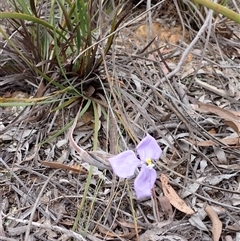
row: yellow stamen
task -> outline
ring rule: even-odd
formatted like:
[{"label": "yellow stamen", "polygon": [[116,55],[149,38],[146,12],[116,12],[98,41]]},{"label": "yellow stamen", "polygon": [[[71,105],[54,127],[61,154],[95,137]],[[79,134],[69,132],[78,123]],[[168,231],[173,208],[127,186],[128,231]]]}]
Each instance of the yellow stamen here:
[{"label": "yellow stamen", "polygon": [[150,158],[146,158],[146,162],[148,165],[152,165],[152,160]]}]

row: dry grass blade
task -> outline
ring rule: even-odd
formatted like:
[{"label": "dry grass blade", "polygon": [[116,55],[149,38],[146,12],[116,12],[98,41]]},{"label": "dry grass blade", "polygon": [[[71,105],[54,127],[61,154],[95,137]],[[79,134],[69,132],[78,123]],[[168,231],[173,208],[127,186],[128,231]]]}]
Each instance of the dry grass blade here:
[{"label": "dry grass blade", "polygon": [[25,237],[24,240],[27,241],[29,240],[29,237],[31,229],[32,222],[34,218],[35,212],[39,204],[40,198],[42,197],[43,193],[44,192],[46,187],[47,187],[48,183],[51,179],[57,172],[59,170],[57,170],[51,174],[48,179],[43,186],[41,190],[37,199],[36,200],[32,209],[31,216],[30,216],[28,225],[25,233]]},{"label": "dry grass blade", "polygon": [[[79,234],[68,229],[63,228],[58,226],[52,225],[51,226],[49,225],[42,224],[38,222],[31,222],[31,224],[32,226],[44,229],[47,229],[59,232],[68,236],[66,237],[72,238],[70,237],[75,238],[80,241],[86,241],[86,239],[82,237],[83,236]],[[13,217],[9,217],[5,216],[10,220],[12,220],[22,224],[28,224],[30,223],[26,220],[18,219]],[[6,239],[7,241],[8,241],[8,239]],[[11,238],[10,240],[11,241]]]},{"label": "dry grass blade", "polygon": [[[79,146],[77,144],[74,140],[73,137],[73,132],[76,126],[80,112],[81,112],[81,106],[74,120],[73,124],[68,133],[68,137],[70,144],[74,150],[78,152],[78,153],[81,157],[82,161],[89,163],[89,164],[97,167],[101,170],[107,169],[111,170],[111,167],[107,160],[107,158],[110,156],[106,153],[94,152],[92,152],[90,153],[84,150]],[[97,153],[98,153],[98,156],[94,154]]]}]

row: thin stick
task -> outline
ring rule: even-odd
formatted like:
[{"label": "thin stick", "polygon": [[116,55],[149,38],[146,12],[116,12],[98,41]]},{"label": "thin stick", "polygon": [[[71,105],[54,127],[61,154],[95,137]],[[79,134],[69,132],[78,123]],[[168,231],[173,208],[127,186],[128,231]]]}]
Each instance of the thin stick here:
[{"label": "thin stick", "polygon": [[[37,222],[31,222],[31,225],[40,228],[45,229],[49,229],[57,232],[66,234],[67,236],[72,237],[79,241],[85,241],[87,240],[83,238],[82,235],[79,234],[70,230],[63,228],[58,226],[52,225],[41,224]],[[18,219],[13,217],[8,216],[3,214],[4,218],[6,218],[15,221],[19,223],[25,224],[29,224],[30,222],[27,220]],[[14,240],[8,239],[11,241],[13,241]]]},{"label": "thin stick", "polygon": [[39,202],[46,187],[51,179],[59,170],[57,170],[53,172],[46,181],[43,186],[38,196],[32,209],[28,225],[26,231],[25,235],[25,239],[23,240],[28,241],[29,239],[30,232],[32,224],[32,223],[35,213],[36,210],[39,204]]}]

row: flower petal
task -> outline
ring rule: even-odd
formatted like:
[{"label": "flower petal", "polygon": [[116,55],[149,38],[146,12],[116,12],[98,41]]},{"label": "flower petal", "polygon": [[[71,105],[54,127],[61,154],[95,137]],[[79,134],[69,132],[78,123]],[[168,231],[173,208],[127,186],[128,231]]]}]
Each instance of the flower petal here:
[{"label": "flower petal", "polygon": [[155,160],[159,159],[160,155],[162,154],[162,150],[155,139],[151,136],[148,133],[147,136],[137,145],[136,149],[139,156],[142,162],[146,160],[146,158],[150,158],[151,160]]},{"label": "flower petal", "polygon": [[141,168],[141,170],[139,174],[136,178],[134,182],[134,188],[136,192],[137,198],[139,199],[152,196],[152,192],[151,190],[153,187],[157,177],[157,174],[155,169],[147,167],[144,163]]},{"label": "flower petal", "polygon": [[136,168],[140,165],[140,161],[136,156],[134,152],[130,150],[126,151],[125,151],[113,157],[108,159],[113,169],[114,173],[118,176],[122,178],[128,178],[132,176],[133,176],[134,173]]}]

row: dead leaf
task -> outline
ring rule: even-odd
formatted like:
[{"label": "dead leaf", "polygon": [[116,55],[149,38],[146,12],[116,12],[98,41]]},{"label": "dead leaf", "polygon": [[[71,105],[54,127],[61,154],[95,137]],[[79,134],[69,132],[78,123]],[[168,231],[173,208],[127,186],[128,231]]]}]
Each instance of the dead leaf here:
[{"label": "dead leaf", "polygon": [[177,209],[182,212],[188,214],[186,215],[190,215],[194,214],[194,211],[188,206],[187,205],[178,195],[174,189],[168,184],[168,180],[170,180],[163,174],[162,173],[160,179],[162,183],[162,187],[164,195],[168,198],[171,204]]},{"label": "dead leaf", "polygon": [[239,120],[236,115],[231,112],[231,111],[221,108],[217,106],[200,102],[198,102],[198,111],[202,111],[203,110],[209,112],[211,112],[221,117],[226,120],[230,120],[239,122]]},{"label": "dead leaf", "polygon": [[[218,145],[219,144],[211,140],[201,141],[197,141],[186,138],[185,138],[187,141],[194,145],[205,147],[214,146],[214,145]],[[239,138],[237,137],[226,137],[222,139],[218,139],[218,141],[225,145],[230,145],[230,146],[234,145],[234,146],[238,144],[239,140]]]},{"label": "dead leaf", "polygon": [[[45,218],[44,216],[44,224],[49,226],[50,227],[52,226],[52,222],[49,214],[49,210],[48,206],[47,206],[45,211],[47,215],[46,216]],[[45,231],[47,235],[47,237],[51,240],[55,239],[56,237],[57,239],[57,233],[54,231],[50,229],[46,229]]]},{"label": "dead leaf", "polygon": [[240,127],[239,122],[237,125],[236,122],[225,120],[224,123],[230,127],[237,133],[239,134],[240,130]]},{"label": "dead leaf", "polygon": [[229,163],[228,162],[225,152],[226,151],[222,148],[217,146],[213,146],[213,149],[216,156],[218,160],[218,163],[225,164]]},{"label": "dead leaf", "polygon": [[199,80],[201,79],[195,78],[195,80],[196,84],[197,84],[204,88],[205,89],[206,89],[216,94],[224,97],[228,96],[228,92],[226,90],[222,89],[220,89],[214,86],[209,84],[209,83]]},{"label": "dead leaf", "polygon": [[67,170],[68,171],[79,174],[86,174],[88,173],[85,169],[78,165],[75,165],[69,166],[61,163],[55,162],[41,161],[40,159],[40,163],[45,166],[57,169]]},{"label": "dead leaf", "polygon": [[215,164],[218,166],[216,167],[222,168],[229,171],[232,170],[236,171],[239,170],[240,170],[240,166],[237,162],[236,164],[226,165],[221,165]]},{"label": "dead leaf", "polygon": [[226,214],[226,209],[220,206],[211,205],[211,206],[213,209],[217,214],[217,215],[221,215]]},{"label": "dead leaf", "polygon": [[201,111],[202,110],[211,112],[219,116],[225,120],[226,125],[230,126],[232,128],[239,134],[240,130],[240,120],[235,114],[230,111],[219,107],[214,105],[202,103],[200,101],[198,104],[199,109],[197,110]]},{"label": "dead leaf", "polygon": [[140,28],[139,26],[135,32],[136,35],[141,38],[146,39],[150,34],[150,38],[154,38],[155,37],[160,33],[161,25],[162,24],[156,23],[152,23],[152,28],[149,28],[151,27],[145,24],[140,26]]},{"label": "dead leaf", "polygon": [[[118,220],[116,220],[121,226],[126,228],[135,229],[135,224],[132,222],[127,222],[123,219],[125,218],[120,218],[119,222]],[[144,225],[142,226],[138,224],[138,227],[136,228],[141,229],[146,229],[146,227]]]},{"label": "dead leaf", "polygon": [[121,234],[117,233],[119,234],[115,234],[112,230],[111,232],[110,230],[103,227],[99,225],[98,224],[98,228],[100,232],[104,234],[110,238],[118,237],[125,238],[128,240],[130,240],[135,236],[135,232],[126,232]]},{"label": "dead leaf", "polygon": [[57,216],[58,220],[62,219],[63,215],[66,214],[67,214],[66,208],[65,204],[66,205],[64,202],[54,201],[51,206],[52,210],[54,210],[54,211]]},{"label": "dead leaf", "polygon": [[151,229],[146,231],[146,232],[141,235],[139,241],[187,241],[187,239],[181,236],[176,234],[166,235],[167,234],[162,235],[162,233],[164,233],[161,229],[157,228],[153,229]]},{"label": "dead leaf", "polygon": [[218,184],[222,181],[226,179],[228,180],[229,179],[237,175],[239,173],[237,172],[232,174],[228,174],[214,175],[215,176],[208,175],[205,179],[205,183],[207,183],[213,186],[217,185]]},{"label": "dead leaf", "polygon": [[29,98],[29,97],[28,93],[27,93],[20,91],[16,91],[12,93],[11,98],[22,99]]},{"label": "dead leaf", "polygon": [[192,194],[193,193],[195,193],[198,189],[200,185],[200,183],[204,181],[206,177],[201,177],[196,180],[197,182],[192,183],[188,183],[187,186],[186,190],[185,190],[181,193],[181,197],[184,198]]},{"label": "dead leaf", "polygon": [[233,241],[232,237],[230,235],[226,235],[225,237],[225,241]]},{"label": "dead leaf", "polygon": [[158,198],[159,202],[162,209],[167,218],[172,219],[173,217],[173,212],[172,207],[169,200],[166,196],[161,196],[159,197]]},{"label": "dead leaf", "polygon": [[232,110],[228,110],[237,116],[240,117],[240,112],[238,111]]},{"label": "dead leaf", "polygon": [[205,224],[203,223],[201,215],[198,214],[200,213],[196,213],[192,215],[189,219],[190,224],[196,227],[201,230],[205,231],[209,231],[208,230]]},{"label": "dead leaf", "polygon": [[236,222],[231,225],[228,225],[227,228],[228,230],[236,232],[240,232],[240,220]]},{"label": "dead leaf", "polygon": [[4,229],[3,222],[4,218],[3,220],[2,215],[0,212],[0,236],[2,237],[6,237]]},{"label": "dead leaf", "polygon": [[214,135],[217,133],[216,129],[212,128],[208,131],[209,134]]},{"label": "dead leaf", "polygon": [[[146,24],[144,24],[138,27],[135,31],[135,35],[133,36],[133,40],[139,44],[137,45],[140,45],[139,40],[141,40],[145,42],[149,37],[149,40],[152,39],[156,38],[156,41],[154,43],[154,49],[157,45],[160,49],[160,47],[168,46],[167,50],[169,50],[169,45],[166,45],[166,43],[175,44],[183,40],[186,42],[189,42],[189,34],[185,29],[184,35],[183,37],[183,33],[181,25],[179,25],[168,27],[156,22],[154,22],[150,25]],[[187,61],[191,61],[192,59],[192,54],[187,55]],[[165,52],[160,51],[163,53]]]},{"label": "dead leaf", "polygon": [[222,229],[222,223],[219,219],[218,216],[211,206],[207,205],[206,206],[204,210],[205,210],[205,211],[208,215],[212,223],[212,229],[211,229],[213,237],[213,241],[219,241],[221,235]]},{"label": "dead leaf", "polygon": [[6,229],[8,233],[8,235],[12,236],[16,236],[22,234],[24,234],[26,232],[27,226],[27,225],[22,226],[24,225],[21,226],[12,228],[13,227],[9,227]]},{"label": "dead leaf", "polygon": [[[240,203],[240,183],[238,183],[238,188],[235,190],[239,192],[239,194],[234,193],[231,198],[232,199],[230,199],[233,206],[238,206]],[[239,180],[239,175],[238,178]]]}]

